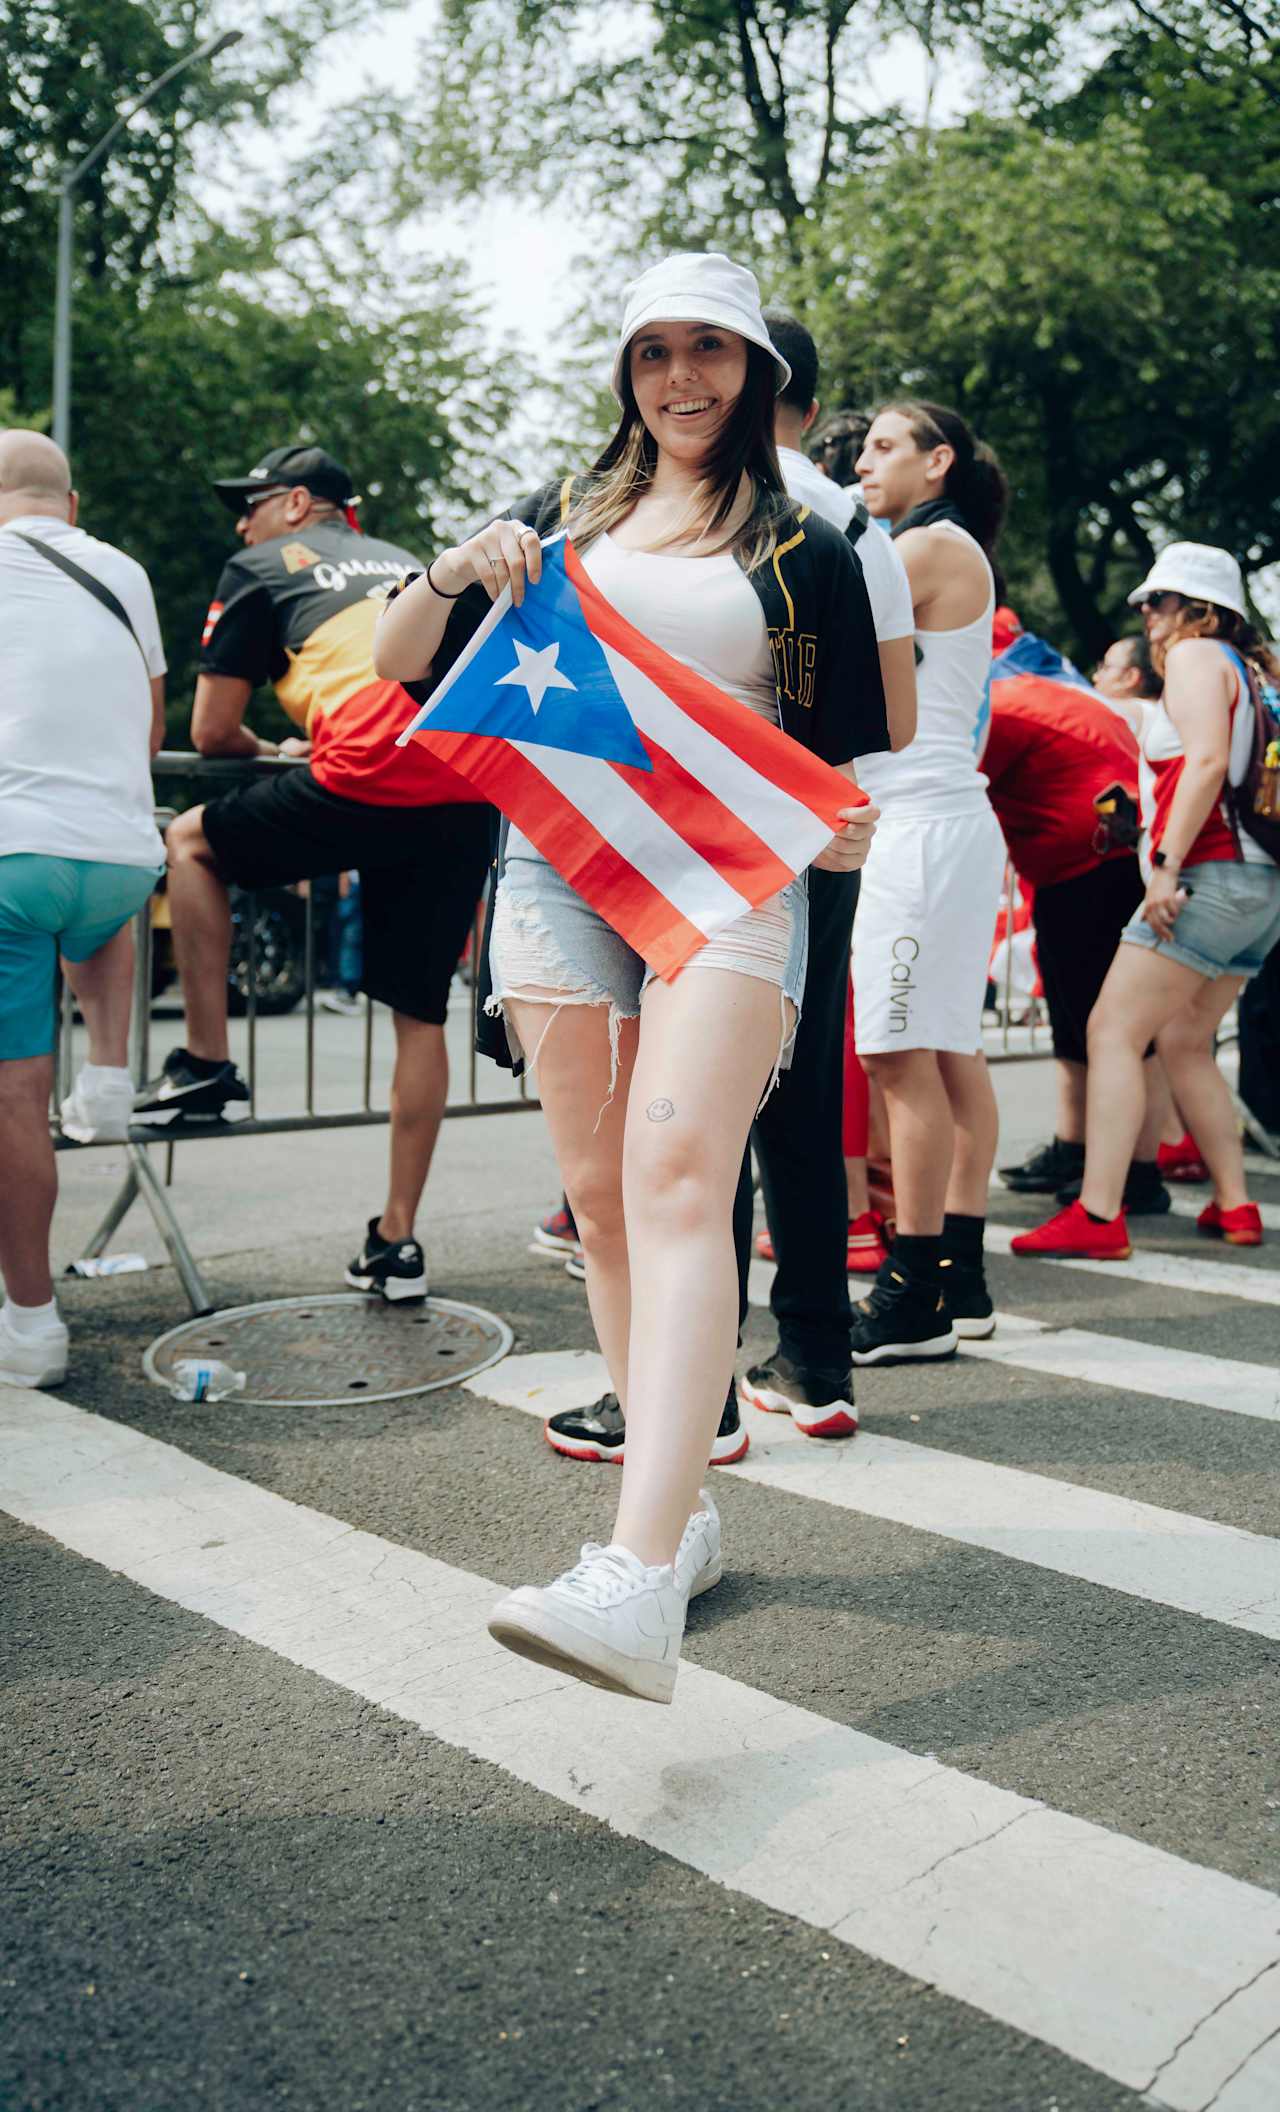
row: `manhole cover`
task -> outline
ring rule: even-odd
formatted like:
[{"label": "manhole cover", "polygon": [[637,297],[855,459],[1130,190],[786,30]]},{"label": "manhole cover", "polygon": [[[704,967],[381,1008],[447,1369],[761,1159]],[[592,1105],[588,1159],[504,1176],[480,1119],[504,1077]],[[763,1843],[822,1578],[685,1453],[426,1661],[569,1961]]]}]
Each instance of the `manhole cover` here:
[{"label": "manhole cover", "polygon": [[165,1385],[178,1358],[214,1358],[247,1375],[246,1389],[232,1398],[254,1404],[304,1407],[396,1399],[456,1383],[493,1365],[509,1351],[514,1337],[505,1322],[480,1308],[432,1297],[422,1305],[390,1305],[373,1298],[340,1294],[315,1298],[295,1298],[229,1309],[188,1322],[156,1339],[144,1354],[144,1370],[154,1382]]}]

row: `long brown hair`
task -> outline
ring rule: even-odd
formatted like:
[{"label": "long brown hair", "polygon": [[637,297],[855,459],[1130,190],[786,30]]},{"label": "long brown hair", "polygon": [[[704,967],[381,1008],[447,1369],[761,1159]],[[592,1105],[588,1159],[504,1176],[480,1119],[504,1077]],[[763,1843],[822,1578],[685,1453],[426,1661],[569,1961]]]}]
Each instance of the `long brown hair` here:
[{"label": "long brown hair", "polygon": [[1280,661],[1275,652],[1254,626],[1236,612],[1207,601],[1185,599],[1174,616],[1173,627],[1167,638],[1152,645],[1151,657],[1155,669],[1163,679],[1168,648],[1184,639],[1208,638],[1232,648],[1271,682],[1280,684]]},{"label": "long brown hair", "polygon": [[[789,519],[788,502],[773,435],[777,369],[769,353],[748,341],[744,386],[713,438],[689,512],[687,527],[666,540],[683,541],[688,530],[715,540],[707,554],[731,550],[749,572],[770,557],[783,522]],[[651,482],[658,456],[657,444],[643,421],[632,389],[628,360],[621,379],[622,413],[617,429],[590,472],[587,486],[572,508],[565,527],[580,549],[622,521]],[[752,509],[737,530],[727,531],[745,472],[752,484]]]}]

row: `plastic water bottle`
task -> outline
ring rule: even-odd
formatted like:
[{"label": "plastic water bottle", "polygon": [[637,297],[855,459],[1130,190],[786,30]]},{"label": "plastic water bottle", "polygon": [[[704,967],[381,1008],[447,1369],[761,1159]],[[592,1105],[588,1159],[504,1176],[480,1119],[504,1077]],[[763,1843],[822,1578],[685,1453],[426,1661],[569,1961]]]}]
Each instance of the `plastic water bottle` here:
[{"label": "plastic water bottle", "polygon": [[247,1375],[218,1360],[195,1358],[184,1358],[175,1361],[167,1381],[168,1389],[175,1399],[191,1402],[218,1402],[245,1388]]}]

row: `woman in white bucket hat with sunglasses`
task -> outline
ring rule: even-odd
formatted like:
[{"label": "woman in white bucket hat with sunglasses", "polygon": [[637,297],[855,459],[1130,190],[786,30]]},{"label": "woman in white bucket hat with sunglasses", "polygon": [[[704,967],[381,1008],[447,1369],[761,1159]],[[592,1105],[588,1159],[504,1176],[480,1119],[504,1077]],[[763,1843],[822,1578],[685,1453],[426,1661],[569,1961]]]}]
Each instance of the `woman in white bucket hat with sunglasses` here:
[{"label": "woman in white bucket hat with sunglasses", "polygon": [[[730,926],[669,983],[653,978],[646,965],[514,827],[507,832],[488,948],[498,1026],[538,1064],[539,1091],[585,1254],[592,1319],[626,1418],[622,1487],[613,1537],[546,1588],[522,1587],[495,1608],[490,1631],[509,1648],[603,1686],[660,1702],[672,1697],[688,1597],[720,1577],[719,1520],[699,1487],[732,1374],[739,1313],[730,1212],[750,1125],[794,1034],[804,977],[807,921],[804,877]],[[497,594],[540,578],[540,538],[567,527],[586,571],[608,601],[647,637],[852,777],[851,757],[891,745],[871,613],[857,561],[841,533],[787,499],[773,440],[775,398],[791,370],[770,339],[753,275],[719,254],[680,254],[652,267],[630,286],[611,379],[622,419],[589,475],[548,486],[434,561],[384,612],[376,653],[380,675],[440,680]],[[848,871],[864,862],[875,810],[851,809],[818,865]]]},{"label": "woman in white bucket hat with sunglasses", "polygon": [[1144,1113],[1143,1057],[1154,1037],[1178,1105],[1211,1171],[1215,1196],[1197,1221],[1203,1233],[1245,1246],[1262,1242],[1260,1215],[1246,1194],[1241,1141],[1233,1107],[1214,1055],[1215,1028],[1280,938],[1280,866],[1232,814],[1228,788],[1239,783],[1254,740],[1250,672],[1265,685],[1280,681],[1280,663],[1248,619],[1239,564],[1227,550],[1183,541],[1166,547],[1129,601],[1141,610],[1155,665],[1166,686],[1159,706],[1145,715],[1141,747],[1154,778],[1154,813],[1148,838],[1152,867],[1145,900],[1126,929],[1090,1019],[1085,1178],[1079,1198],[1044,1225],[1012,1241],[1014,1253],[1125,1260],[1131,1250],[1122,1203],[1124,1180]]}]

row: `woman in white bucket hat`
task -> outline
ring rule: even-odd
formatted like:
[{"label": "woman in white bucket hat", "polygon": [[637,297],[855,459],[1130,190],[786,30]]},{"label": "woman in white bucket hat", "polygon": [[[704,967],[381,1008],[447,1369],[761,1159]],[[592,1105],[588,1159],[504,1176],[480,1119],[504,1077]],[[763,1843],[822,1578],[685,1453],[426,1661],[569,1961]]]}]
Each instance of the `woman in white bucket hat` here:
[{"label": "woman in white bucket hat", "polygon": [[1128,601],[1140,609],[1164,692],[1158,707],[1145,715],[1140,744],[1154,778],[1154,812],[1148,836],[1152,867],[1145,900],[1129,924],[1090,1018],[1085,1176],[1079,1197],[1044,1225],[1012,1241],[1014,1253],[1126,1259],[1131,1251],[1122,1200],[1125,1178],[1144,1113],[1143,1057],[1155,1038],[1177,1104],[1213,1176],[1214,1198],[1197,1220],[1202,1233],[1239,1245],[1261,1244],[1261,1219],[1245,1188],[1242,1147],[1234,1109],[1213,1050],[1217,1025],[1280,938],[1280,866],[1233,813],[1228,788],[1239,783],[1252,746],[1254,704],[1249,680],[1268,686],[1280,680],[1280,663],[1248,619],[1239,564],[1228,550],[1182,541],[1166,547]]},{"label": "woman in white bucket hat", "polygon": [[[622,1491],[611,1545],[584,1547],[580,1562],[546,1588],[522,1587],[495,1608],[490,1631],[507,1647],[604,1686],[659,1702],[672,1698],[688,1597],[720,1576],[719,1521],[699,1487],[732,1376],[739,1312],[730,1212],[751,1121],[794,1036],[805,972],[807,900],[803,878],[728,927],[669,982],[661,981],[514,826],[504,836],[487,956],[501,1046],[482,1041],[490,1054],[536,1057],[541,1098],[584,1251],[592,1320],[626,1419]],[[857,560],[842,534],[786,497],[773,440],[774,401],[790,370],[769,337],[753,275],[720,254],[681,254],[652,267],[630,285],[610,383],[622,409],[617,429],[590,473],[548,485],[433,562],[384,612],[376,654],[380,675],[440,681],[497,595],[509,584],[514,601],[541,575],[540,538],[566,527],[590,580],[636,630],[852,777],[851,757],[890,746],[873,621]],[[853,810],[817,864],[839,871],[861,866],[870,838],[867,809]]]}]

